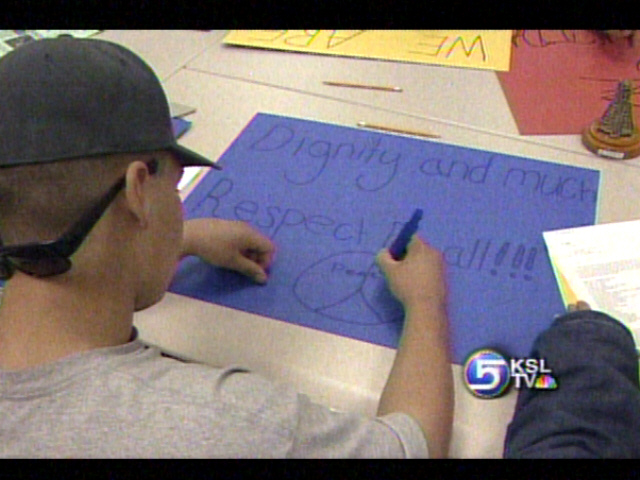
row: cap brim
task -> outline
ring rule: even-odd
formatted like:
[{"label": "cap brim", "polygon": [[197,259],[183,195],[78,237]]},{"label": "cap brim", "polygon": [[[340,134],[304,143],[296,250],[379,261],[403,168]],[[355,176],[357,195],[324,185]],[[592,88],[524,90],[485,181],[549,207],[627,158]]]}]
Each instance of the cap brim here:
[{"label": "cap brim", "polygon": [[175,144],[169,148],[176,156],[181,165],[185,167],[192,166],[197,166],[210,167],[219,170],[223,168],[216,163],[201,155],[178,144]]}]

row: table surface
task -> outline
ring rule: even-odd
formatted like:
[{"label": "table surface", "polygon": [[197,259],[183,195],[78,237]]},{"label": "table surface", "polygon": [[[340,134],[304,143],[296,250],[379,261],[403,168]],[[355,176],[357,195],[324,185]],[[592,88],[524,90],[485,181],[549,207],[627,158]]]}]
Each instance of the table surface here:
[{"label": "table surface", "polygon": [[[600,170],[601,182],[597,224],[639,218],[636,203],[631,201],[640,191],[640,158],[618,163],[591,155],[581,144],[579,135],[520,136],[495,72],[490,71],[223,46],[224,31],[104,31],[96,36],[125,45],[146,60],[158,74],[171,101],[196,107],[196,112],[188,117],[194,125],[180,143],[216,160],[257,112],[266,112],[351,126],[363,121],[440,134],[442,142]],[[135,323],[143,340],[175,355],[215,365],[242,364],[276,381],[290,383],[313,399],[334,408],[374,415],[379,397],[391,367],[395,350],[168,293],[160,303],[135,315]],[[482,400],[472,396],[463,384],[461,366],[452,365],[455,388],[455,417],[450,455],[455,458],[500,458],[504,435],[515,405],[515,390],[498,399]],[[331,87],[321,82],[335,80],[402,86],[402,93]]]}]

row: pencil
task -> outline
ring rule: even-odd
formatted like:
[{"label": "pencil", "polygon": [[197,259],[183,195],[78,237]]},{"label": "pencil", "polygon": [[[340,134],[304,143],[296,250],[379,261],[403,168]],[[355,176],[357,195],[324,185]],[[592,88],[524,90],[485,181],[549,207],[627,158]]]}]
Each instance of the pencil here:
[{"label": "pencil", "polygon": [[360,127],[390,132],[424,137],[429,138],[440,138],[440,135],[427,132],[416,131],[412,130],[408,130],[385,126],[375,124],[371,124],[363,121],[361,121],[356,124]]},{"label": "pencil", "polygon": [[331,86],[336,86],[365,89],[395,92],[402,92],[402,88],[395,86],[385,86],[371,85],[343,82],[327,81],[323,81],[323,84]]}]

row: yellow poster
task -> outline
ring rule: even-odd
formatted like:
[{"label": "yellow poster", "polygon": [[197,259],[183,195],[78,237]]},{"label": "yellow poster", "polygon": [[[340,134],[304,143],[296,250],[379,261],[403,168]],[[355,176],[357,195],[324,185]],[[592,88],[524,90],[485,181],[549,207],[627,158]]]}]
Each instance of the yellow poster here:
[{"label": "yellow poster", "polygon": [[446,66],[476,68],[503,71],[509,71],[512,30],[233,30],[224,38],[224,43],[232,45],[330,55],[348,56],[442,65]]}]

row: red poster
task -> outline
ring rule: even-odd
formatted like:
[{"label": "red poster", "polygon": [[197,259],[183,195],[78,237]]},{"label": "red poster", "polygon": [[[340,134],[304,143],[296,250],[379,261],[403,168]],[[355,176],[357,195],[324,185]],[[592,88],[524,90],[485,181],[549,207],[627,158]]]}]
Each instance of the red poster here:
[{"label": "red poster", "polygon": [[[628,78],[633,84],[633,102],[636,107],[640,104],[637,95],[640,78],[640,38],[635,38],[635,43],[626,39],[610,40],[594,31],[586,30],[515,30],[512,41],[512,57],[510,71],[497,73],[521,134],[578,134],[595,119],[602,116],[609,102],[614,98],[618,82]],[[637,123],[639,108],[634,108]]]}]

